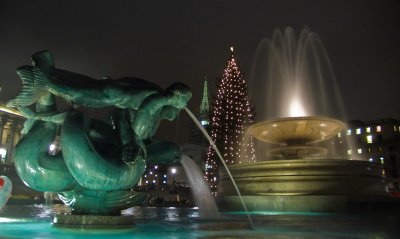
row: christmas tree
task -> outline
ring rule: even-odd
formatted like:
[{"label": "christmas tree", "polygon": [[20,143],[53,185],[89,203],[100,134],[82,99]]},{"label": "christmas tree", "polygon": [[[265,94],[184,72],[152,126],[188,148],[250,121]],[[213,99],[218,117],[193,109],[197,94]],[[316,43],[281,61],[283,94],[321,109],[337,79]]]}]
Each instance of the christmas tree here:
[{"label": "christmas tree", "polygon": [[[254,122],[254,111],[251,107],[248,92],[247,84],[234,56],[233,47],[231,47],[231,51],[227,64],[222,76],[217,82],[217,93],[212,102],[212,109],[210,118],[211,132],[211,137],[221,153],[226,164],[231,164],[249,162],[255,162],[255,152],[253,139],[250,137],[246,137],[245,131],[248,126]],[[214,195],[216,195],[218,179],[218,172],[221,162],[212,146],[210,144],[207,155],[205,169],[205,177],[210,184],[211,189]]]}]

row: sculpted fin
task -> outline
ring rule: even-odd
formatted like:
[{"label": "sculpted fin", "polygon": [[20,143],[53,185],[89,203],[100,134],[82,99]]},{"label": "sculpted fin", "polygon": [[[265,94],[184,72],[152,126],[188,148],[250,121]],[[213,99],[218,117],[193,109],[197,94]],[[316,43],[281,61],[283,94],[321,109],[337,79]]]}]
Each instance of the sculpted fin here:
[{"label": "sculpted fin", "polygon": [[13,99],[8,102],[7,105],[9,107],[28,106],[34,103],[43,95],[47,92],[47,89],[50,82],[47,75],[40,68],[32,66],[22,66],[16,70],[23,84],[21,92]]}]

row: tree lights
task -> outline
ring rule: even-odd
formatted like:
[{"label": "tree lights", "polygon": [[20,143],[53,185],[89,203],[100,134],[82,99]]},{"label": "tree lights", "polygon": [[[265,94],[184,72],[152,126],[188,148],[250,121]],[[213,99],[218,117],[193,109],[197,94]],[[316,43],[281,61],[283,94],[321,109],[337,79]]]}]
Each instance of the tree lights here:
[{"label": "tree lights", "polygon": [[[252,137],[245,137],[245,131],[248,125],[254,123],[254,117],[253,110],[250,106],[250,102],[248,94],[247,84],[234,56],[233,47],[230,47],[231,52],[222,76],[217,82],[217,93],[214,97],[212,104],[211,119],[211,137],[223,155],[224,161],[228,164],[251,162],[255,161],[255,151]],[[218,180],[217,172],[220,164],[215,151],[210,144],[207,155],[206,162],[205,176],[209,183],[214,195],[216,195],[217,184]]]}]

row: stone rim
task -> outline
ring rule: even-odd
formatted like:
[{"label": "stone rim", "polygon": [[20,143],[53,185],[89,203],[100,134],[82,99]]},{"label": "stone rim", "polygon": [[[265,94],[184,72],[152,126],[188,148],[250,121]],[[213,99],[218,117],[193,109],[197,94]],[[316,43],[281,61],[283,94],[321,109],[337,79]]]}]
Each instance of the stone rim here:
[{"label": "stone rim", "polygon": [[254,137],[264,142],[268,143],[284,145],[302,145],[312,143],[316,143],[331,138],[341,131],[346,126],[343,122],[339,120],[331,118],[318,116],[307,116],[305,117],[295,117],[281,118],[260,122],[253,125],[248,128],[247,132]]}]

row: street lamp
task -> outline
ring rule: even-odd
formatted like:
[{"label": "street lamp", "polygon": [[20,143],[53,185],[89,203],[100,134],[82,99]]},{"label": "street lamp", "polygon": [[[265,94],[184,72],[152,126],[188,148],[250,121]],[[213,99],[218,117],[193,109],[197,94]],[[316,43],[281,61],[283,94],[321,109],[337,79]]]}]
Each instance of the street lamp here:
[{"label": "street lamp", "polygon": [[175,177],[174,177],[177,170],[175,169],[177,168],[172,168],[171,171],[173,180],[172,183],[173,185],[175,182]]}]

